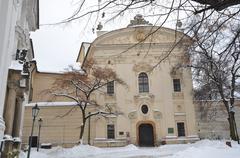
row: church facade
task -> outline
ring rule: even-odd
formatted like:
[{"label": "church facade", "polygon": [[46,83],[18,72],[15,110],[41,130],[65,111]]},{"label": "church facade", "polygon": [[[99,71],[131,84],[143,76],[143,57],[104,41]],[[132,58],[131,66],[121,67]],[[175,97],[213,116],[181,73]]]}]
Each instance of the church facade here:
[{"label": "church facade", "polygon": [[[120,112],[119,116],[111,115],[106,117],[96,116],[91,118],[87,123],[84,135],[84,143],[89,143],[96,146],[121,146],[132,143],[141,146],[154,146],[168,143],[180,143],[193,142],[199,139],[197,132],[195,113],[192,92],[192,81],[191,70],[186,66],[189,61],[187,54],[187,50],[191,43],[191,39],[183,33],[166,28],[153,26],[144,20],[141,16],[137,16],[128,27],[121,29],[108,32],[98,31],[98,37],[91,43],[82,43],[77,60],[84,68],[84,62],[88,59],[93,58],[99,66],[112,68],[127,86],[112,82],[107,85],[103,90],[104,93],[94,94],[97,102],[101,105],[108,105],[112,108]],[[25,111],[23,134],[23,143],[27,144],[31,126],[31,108],[37,103],[40,107],[40,115],[43,120],[40,142],[69,147],[75,145],[79,139],[81,113],[79,109],[74,108],[74,103],[61,99],[52,101],[41,93],[45,89],[49,88],[56,78],[62,74],[42,73],[36,70],[33,74],[31,103],[26,106]],[[70,114],[63,117],[59,117],[73,108]],[[37,123],[36,125],[34,135],[37,136]]]}]

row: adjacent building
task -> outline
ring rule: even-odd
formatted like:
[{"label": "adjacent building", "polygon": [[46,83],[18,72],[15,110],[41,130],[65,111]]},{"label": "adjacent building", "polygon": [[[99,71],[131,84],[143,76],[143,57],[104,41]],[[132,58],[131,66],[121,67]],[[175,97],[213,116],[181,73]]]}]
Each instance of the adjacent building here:
[{"label": "adjacent building", "polygon": [[[28,103],[28,99],[26,91],[22,89],[28,88],[28,78],[30,66],[30,62],[34,56],[33,55],[33,48],[32,42],[30,38],[30,32],[39,29],[39,4],[38,0],[0,0],[0,20],[1,18],[0,27],[0,90],[0,134],[1,146],[8,147],[8,145],[4,144],[7,141],[15,141],[19,142],[20,132],[18,126],[20,126],[22,118],[22,114],[23,108],[22,103],[24,100]],[[16,117],[13,116],[16,114]]]}]

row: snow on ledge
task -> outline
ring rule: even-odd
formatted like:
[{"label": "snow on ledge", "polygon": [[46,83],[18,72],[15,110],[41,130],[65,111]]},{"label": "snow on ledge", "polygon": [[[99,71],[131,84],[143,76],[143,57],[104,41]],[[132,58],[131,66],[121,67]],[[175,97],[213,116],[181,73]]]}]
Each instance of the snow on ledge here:
[{"label": "snow on ledge", "polygon": [[36,103],[38,106],[43,106],[41,107],[47,106],[45,107],[52,106],[75,106],[78,104],[75,102],[33,102],[35,103],[31,103],[24,105],[27,107],[31,107],[35,106]]},{"label": "snow on ledge", "polygon": [[173,114],[176,116],[185,116],[187,114],[184,112],[177,112]]},{"label": "snow on ledge", "polygon": [[11,60],[11,64],[9,68],[9,69],[14,70],[22,70],[23,69],[23,65],[18,62],[17,60],[13,60],[12,62]]}]

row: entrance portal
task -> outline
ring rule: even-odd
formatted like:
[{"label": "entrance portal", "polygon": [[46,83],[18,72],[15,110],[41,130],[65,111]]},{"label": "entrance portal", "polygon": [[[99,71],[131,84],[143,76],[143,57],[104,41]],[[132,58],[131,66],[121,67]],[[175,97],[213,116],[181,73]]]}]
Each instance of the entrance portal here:
[{"label": "entrance portal", "polygon": [[142,123],[144,124],[140,124],[139,127],[139,146],[143,146],[147,147],[154,146],[154,138],[153,127],[152,125],[147,123]]}]

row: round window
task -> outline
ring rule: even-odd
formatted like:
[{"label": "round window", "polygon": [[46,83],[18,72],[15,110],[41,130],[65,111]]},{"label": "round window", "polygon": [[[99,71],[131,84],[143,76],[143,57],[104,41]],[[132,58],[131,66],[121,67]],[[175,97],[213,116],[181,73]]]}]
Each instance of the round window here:
[{"label": "round window", "polygon": [[148,106],[146,105],[142,105],[141,110],[143,114],[147,114],[148,112]]}]

